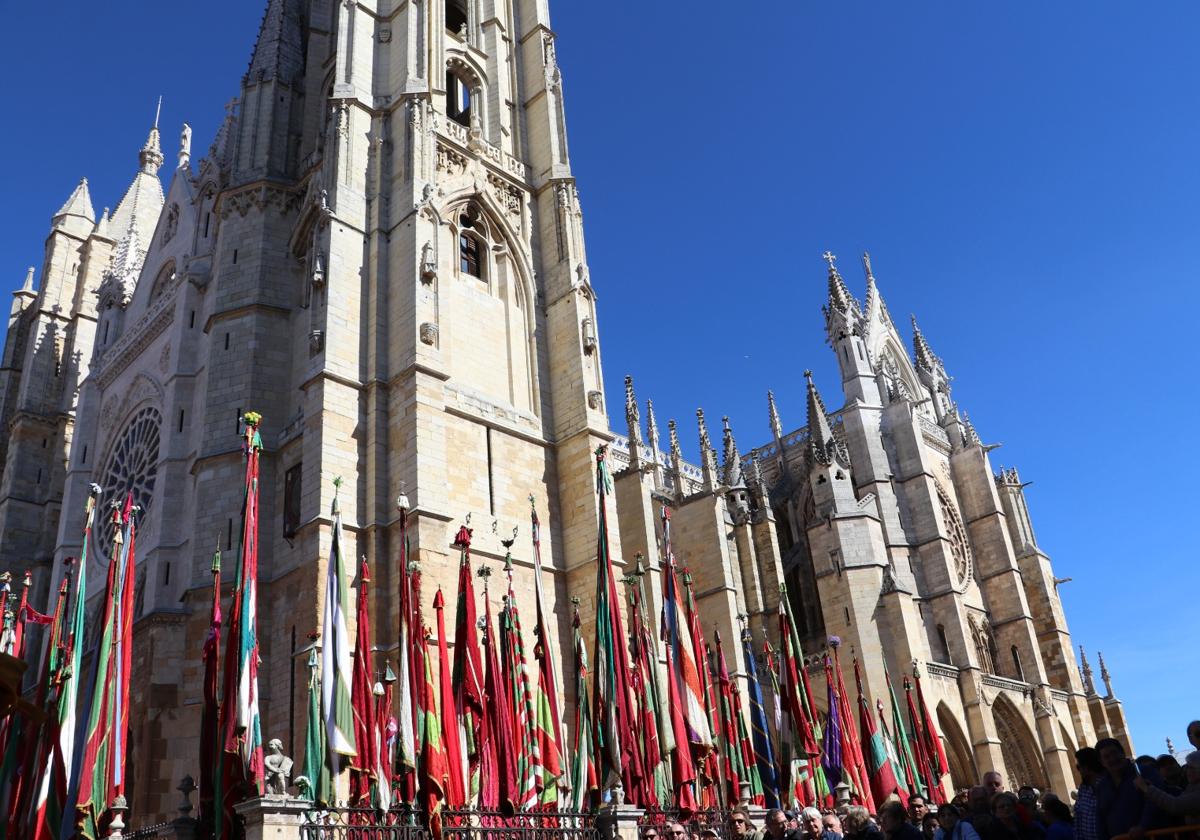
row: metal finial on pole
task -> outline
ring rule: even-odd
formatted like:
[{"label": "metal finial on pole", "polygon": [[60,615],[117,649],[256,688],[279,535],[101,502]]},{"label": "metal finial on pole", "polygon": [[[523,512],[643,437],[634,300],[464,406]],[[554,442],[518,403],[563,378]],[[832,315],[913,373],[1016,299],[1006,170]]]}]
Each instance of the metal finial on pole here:
[{"label": "metal finial on pole", "polygon": [[158,130],[159,124],[160,115],[161,113],[162,97],[161,94],[158,98],[154,123],[154,128]]}]

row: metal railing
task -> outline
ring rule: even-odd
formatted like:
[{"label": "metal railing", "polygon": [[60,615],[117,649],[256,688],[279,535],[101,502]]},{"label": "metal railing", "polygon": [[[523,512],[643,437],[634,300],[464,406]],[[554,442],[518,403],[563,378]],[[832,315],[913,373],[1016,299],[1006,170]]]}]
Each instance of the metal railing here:
[{"label": "metal railing", "polygon": [[[592,814],[554,811],[532,811],[509,814],[498,811],[442,809],[438,814],[442,837],[446,840],[601,840],[597,830],[596,816]],[[368,808],[337,807],[332,809],[316,809],[306,814],[300,828],[300,840],[432,840],[433,835],[424,814],[408,808],[398,808],[384,813]]]},{"label": "metal railing", "polygon": [[721,840],[729,840],[729,823],[731,811],[721,809],[703,809],[684,815],[676,810],[647,809],[641,820],[639,834],[643,834],[648,827],[655,827],[663,840],[676,840],[678,839],[663,836],[662,828],[668,823],[679,822],[688,833],[690,838],[699,837],[710,830]]},{"label": "metal railing", "polygon": [[[1200,825],[1188,825],[1175,827],[1151,830],[1139,836],[1145,840],[1200,840]],[[1112,838],[1111,840],[1130,840],[1131,834],[1123,834]]]}]

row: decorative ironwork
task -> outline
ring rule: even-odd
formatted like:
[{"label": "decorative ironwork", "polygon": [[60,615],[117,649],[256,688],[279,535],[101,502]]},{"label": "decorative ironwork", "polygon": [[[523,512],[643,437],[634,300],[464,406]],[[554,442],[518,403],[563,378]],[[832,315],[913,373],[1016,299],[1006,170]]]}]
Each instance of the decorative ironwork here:
[{"label": "decorative ironwork", "polygon": [[[729,840],[729,822],[731,811],[719,809],[698,810],[685,817],[681,817],[680,812],[675,810],[648,809],[641,820],[641,831],[644,832],[647,827],[653,826],[659,828],[671,822],[679,822],[692,838],[698,837],[709,831],[714,832],[720,840]],[[675,838],[663,838],[663,840],[675,840]]]},{"label": "decorative ironwork", "polygon": [[151,840],[151,838],[168,837],[175,837],[174,825],[170,822],[164,822],[149,826],[132,831],[125,831],[120,835],[125,840]]},{"label": "decorative ironwork", "polygon": [[[116,441],[105,465],[102,484],[105,503],[123,503],[127,493],[132,492],[134,504],[141,507],[139,522],[144,519],[153,501],[160,449],[161,414],[154,407],[145,407],[134,415]],[[101,509],[100,536],[93,544],[100,559],[107,559],[112,546],[116,527],[106,509]]]},{"label": "decorative ironwork", "polygon": [[[521,812],[510,814],[493,811],[443,809],[440,813],[443,839],[448,840],[602,840],[597,829],[598,818],[593,814],[566,812]],[[369,808],[338,807],[333,809],[315,809],[307,813],[301,826],[300,840],[433,840],[424,815],[405,807],[393,809],[385,814]]]},{"label": "decorative ironwork", "polygon": [[316,809],[305,813],[300,829],[300,840],[433,840],[423,817],[419,813],[407,808],[395,808],[385,813],[369,808],[356,808],[342,806],[332,809]]}]

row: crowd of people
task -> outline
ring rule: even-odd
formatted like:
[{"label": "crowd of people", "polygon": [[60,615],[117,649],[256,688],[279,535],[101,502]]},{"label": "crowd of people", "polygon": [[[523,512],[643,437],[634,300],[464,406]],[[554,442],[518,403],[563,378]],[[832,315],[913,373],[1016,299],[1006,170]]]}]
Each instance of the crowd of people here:
[{"label": "crowd of people", "polygon": [[[728,829],[729,840],[1112,840],[1121,836],[1134,840],[1158,829],[1176,829],[1181,837],[1192,831],[1200,838],[1200,719],[1188,725],[1188,738],[1195,749],[1181,763],[1172,755],[1128,757],[1120,741],[1108,737],[1074,754],[1080,781],[1070,800],[1025,784],[1015,792],[1006,790],[1003,776],[994,770],[984,774],[979,785],[958,790],[951,802],[934,807],[924,796],[911,795],[905,804],[893,796],[873,815],[860,805],[844,805],[836,809],[768,810],[762,827],[754,825],[749,809],[737,808],[731,812]],[[696,829],[670,820],[662,826],[647,826],[641,840],[712,840],[720,835],[713,827]]]}]

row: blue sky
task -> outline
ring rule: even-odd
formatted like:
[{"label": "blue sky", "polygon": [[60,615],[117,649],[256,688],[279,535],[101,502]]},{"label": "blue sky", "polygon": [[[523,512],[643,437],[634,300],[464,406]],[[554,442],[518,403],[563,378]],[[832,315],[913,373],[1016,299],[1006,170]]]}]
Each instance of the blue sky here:
[{"label": "blue sky", "polygon": [[[1200,178],[1200,55],[1194,45],[1200,8],[1188,3],[755,3],[635,4],[559,2],[551,3],[565,78],[571,155],[580,186],[610,402],[619,411],[622,376],[633,373],[640,397],[653,397],[661,420],[678,417],[689,457],[696,453],[693,412],[701,404],[715,424],[727,413],[743,449],[767,439],[765,389],[774,387],[788,430],[803,425],[803,369],[811,367],[830,407],[840,404],[835,363],[823,336],[824,250],[836,252],[852,289],[862,295],[857,255],[870,249],[881,291],[905,335],[910,311],[954,377],[954,395],[987,441],[1003,441],[992,462],[1021,468],[1039,541],[1055,562],[1072,632],[1091,652],[1104,651],[1140,751],[1161,752],[1167,735],[1183,747],[1186,721],[1200,716],[1200,670],[1185,614],[1200,585],[1194,537],[1197,409],[1195,329]],[[254,0],[213,0],[205,6],[116,1],[106,4],[7,4],[10,40],[0,57],[6,130],[0,133],[0,159],[6,162],[0,210],[0,280],[16,290],[28,264],[39,264],[49,217],[85,174],[97,209],[115,204],[132,175],[159,93],[169,161],[181,120],[194,126],[197,157],[204,152],[245,68],[262,10]]]}]

